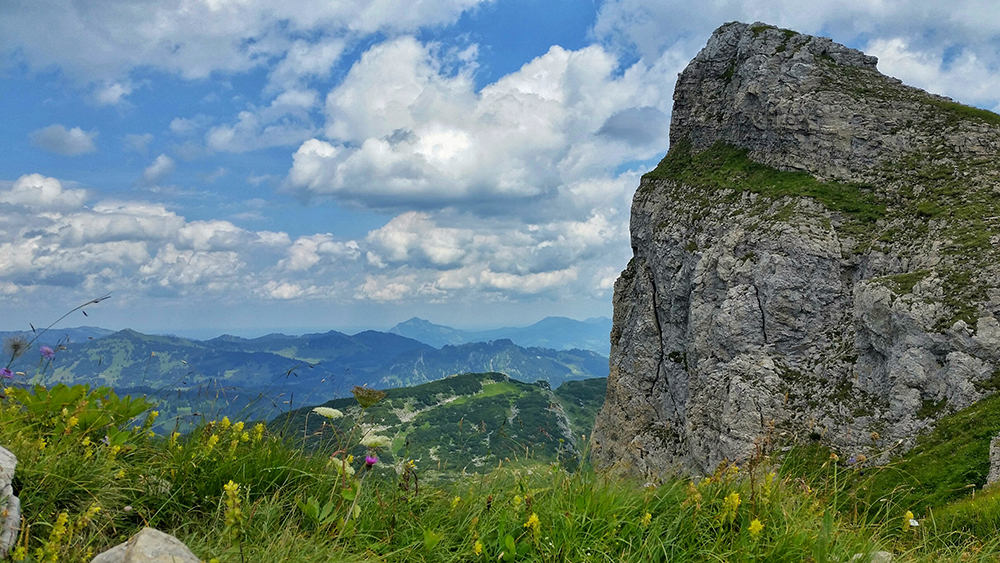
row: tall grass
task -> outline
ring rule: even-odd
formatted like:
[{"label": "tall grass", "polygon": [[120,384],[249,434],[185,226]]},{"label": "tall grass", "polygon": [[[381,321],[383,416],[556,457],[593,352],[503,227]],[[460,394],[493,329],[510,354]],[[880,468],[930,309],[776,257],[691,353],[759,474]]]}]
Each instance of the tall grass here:
[{"label": "tall grass", "polygon": [[[423,561],[434,562],[483,561],[605,562],[619,561],[842,562],[883,549],[896,553],[897,561],[995,561],[1000,549],[988,533],[995,522],[975,516],[975,509],[956,504],[949,515],[922,519],[919,527],[909,527],[896,507],[860,519],[839,507],[843,486],[833,486],[832,463],[812,481],[765,458],[745,467],[722,465],[713,476],[697,481],[676,478],[657,485],[595,472],[585,464],[571,472],[559,464],[496,461],[490,473],[463,475],[449,483],[421,481],[423,461],[399,460],[396,466],[347,458],[345,453],[312,452],[265,429],[223,419],[202,425],[187,435],[158,436],[148,431],[156,418],[150,411],[127,423],[110,416],[104,426],[69,424],[81,405],[49,402],[40,409],[36,392],[8,393],[0,408],[0,443],[18,455],[17,489],[23,503],[25,521],[16,555],[24,561],[86,561],[148,525],[175,535],[206,561],[233,562]],[[349,479],[337,467],[348,461],[357,472]]]}]

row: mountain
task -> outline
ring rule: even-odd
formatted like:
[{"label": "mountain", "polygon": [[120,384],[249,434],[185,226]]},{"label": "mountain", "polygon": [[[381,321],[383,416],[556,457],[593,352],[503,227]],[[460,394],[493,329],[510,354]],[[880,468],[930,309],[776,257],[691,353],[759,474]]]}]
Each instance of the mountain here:
[{"label": "mountain", "polygon": [[377,388],[398,387],[428,382],[453,374],[474,371],[500,371],[528,381],[544,380],[554,387],[568,380],[607,376],[607,359],[593,352],[580,350],[560,351],[538,348],[523,348],[504,340],[437,349],[400,335],[371,331],[348,335],[334,331],[296,336],[273,334],[251,339],[223,336],[203,342],[171,336],[149,335],[126,329],[95,340],[68,342],[57,348],[53,362],[39,363],[37,352],[25,354],[12,365],[21,381],[112,386],[121,394],[131,392],[147,394],[165,401],[161,408],[164,421],[172,417],[218,416],[236,414],[265,418],[307,402],[312,404],[348,395],[354,385],[366,385]]},{"label": "mountain", "polygon": [[745,460],[776,440],[796,438],[825,442],[843,455],[885,460],[887,450],[904,451],[942,416],[959,411],[1000,387],[1000,116],[907,86],[877,72],[877,59],[831,41],[761,24],[729,23],[719,28],[676,80],[668,153],[656,168],[643,176],[631,206],[631,259],[616,283],[607,398],[596,420],[592,443],[595,463],[652,475],[674,472],[710,473],[722,459]]},{"label": "mountain", "polygon": [[605,355],[610,351],[609,335],[611,328],[611,319],[604,317],[592,318],[582,321],[561,317],[547,317],[536,323],[526,327],[507,327],[483,331],[465,331],[442,325],[437,325],[416,316],[391,328],[389,332],[407,337],[437,347],[503,339],[507,339],[520,346],[549,348],[560,350],[578,349],[589,350]]},{"label": "mountain", "polygon": [[54,347],[62,343],[72,342],[77,343],[100,338],[114,333],[114,331],[96,327],[83,326],[67,328],[51,329],[43,332],[42,327],[37,327],[35,331],[0,331],[0,340],[4,341],[9,338],[22,337],[29,341],[39,335],[35,343],[39,346],[43,345]]},{"label": "mountain", "polygon": [[[379,456],[382,462],[393,463],[403,459],[413,459],[421,469],[474,471],[494,467],[502,460],[530,459],[534,461],[576,460],[580,435],[587,433],[592,420],[566,415],[569,402],[578,414],[584,411],[595,413],[603,399],[603,378],[572,382],[574,391],[564,397],[544,384],[528,384],[499,373],[466,373],[411,387],[389,389],[385,398],[362,414],[354,398],[345,398],[326,402],[322,406],[340,410],[348,416],[330,422],[312,411],[313,406],[300,408],[272,421],[268,426],[297,440],[305,437],[307,446],[337,450],[345,446],[342,441],[360,415],[371,432],[390,437],[393,445]],[[364,448],[354,447],[355,456],[364,455]]]}]

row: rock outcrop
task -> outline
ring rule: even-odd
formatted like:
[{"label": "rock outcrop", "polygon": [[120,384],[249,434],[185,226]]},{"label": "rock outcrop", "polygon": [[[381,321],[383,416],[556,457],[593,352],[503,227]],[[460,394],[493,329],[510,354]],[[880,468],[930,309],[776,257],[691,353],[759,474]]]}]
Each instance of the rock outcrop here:
[{"label": "rock outcrop", "polygon": [[761,24],[730,23],[720,27],[676,81],[670,150],[657,169],[644,176],[634,198],[631,219],[632,258],[616,284],[608,392],[593,433],[593,453],[597,463],[651,476],[674,471],[705,473],[722,461],[746,459],[783,437],[822,440],[847,453],[873,457],[910,447],[915,436],[943,415],[965,407],[1000,387],[1000,116],[912,88],[876,71],[877,59],[827,40]]},{"label": "rock outcrop", "polygon": [[17,540],[20,523],[20,503],[13,491],[13,479],[17,463],[17,459],[14,454],[0,446],[0,560],[5,559]]},{"label": "rock outcrop", "polygon": [[182,542],[173,536],[148,527],[143,529],[128,540],[96,556],[90,563],[201,563],[200,559],[193,554]]}]

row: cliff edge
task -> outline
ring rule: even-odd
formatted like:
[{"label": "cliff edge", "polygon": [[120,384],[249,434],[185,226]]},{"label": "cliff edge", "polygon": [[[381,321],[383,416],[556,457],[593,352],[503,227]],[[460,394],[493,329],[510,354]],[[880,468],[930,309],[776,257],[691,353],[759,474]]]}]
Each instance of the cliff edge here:
[{"label": "cliff edge", "polygon": [[632,259],[616,283],[608,391],[591,439],[596,464],[651,476],[670,472],[707,473],[724,459],[741,460],[786,439],[823,440],[847,454],[875,458],[907,448],[920,431],[1000,388],[1000,116],[907,86],[876,71],[877,59],[831,41],[761,24],[731,23],[721,26],[677,80],[669,152],[656,169],[644,176],[634,197],[631,215]]}]

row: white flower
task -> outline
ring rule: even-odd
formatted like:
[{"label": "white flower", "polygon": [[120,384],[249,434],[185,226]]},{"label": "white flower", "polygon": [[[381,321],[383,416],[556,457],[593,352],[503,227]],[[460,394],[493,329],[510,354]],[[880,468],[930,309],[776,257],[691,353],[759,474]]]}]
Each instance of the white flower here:
[{"label": "white flower", "polygon": [[391,438],[381,435],[372,434],[362,438],[360,442],[361,445],[371,448],[384,447],[391,444]]},{"label": "white flower", "polygon": [[347,476],[353,476],[355,473],[355,469],[348,463],[344,460],[335,458],[331,461],[338,473],[346,473]]},{"label": "white flower", "polygon": [[331,420],[338,419],[344,416],[344,413],[340,410],[327,407],[317,407],[313,409],[313,412]]}]

